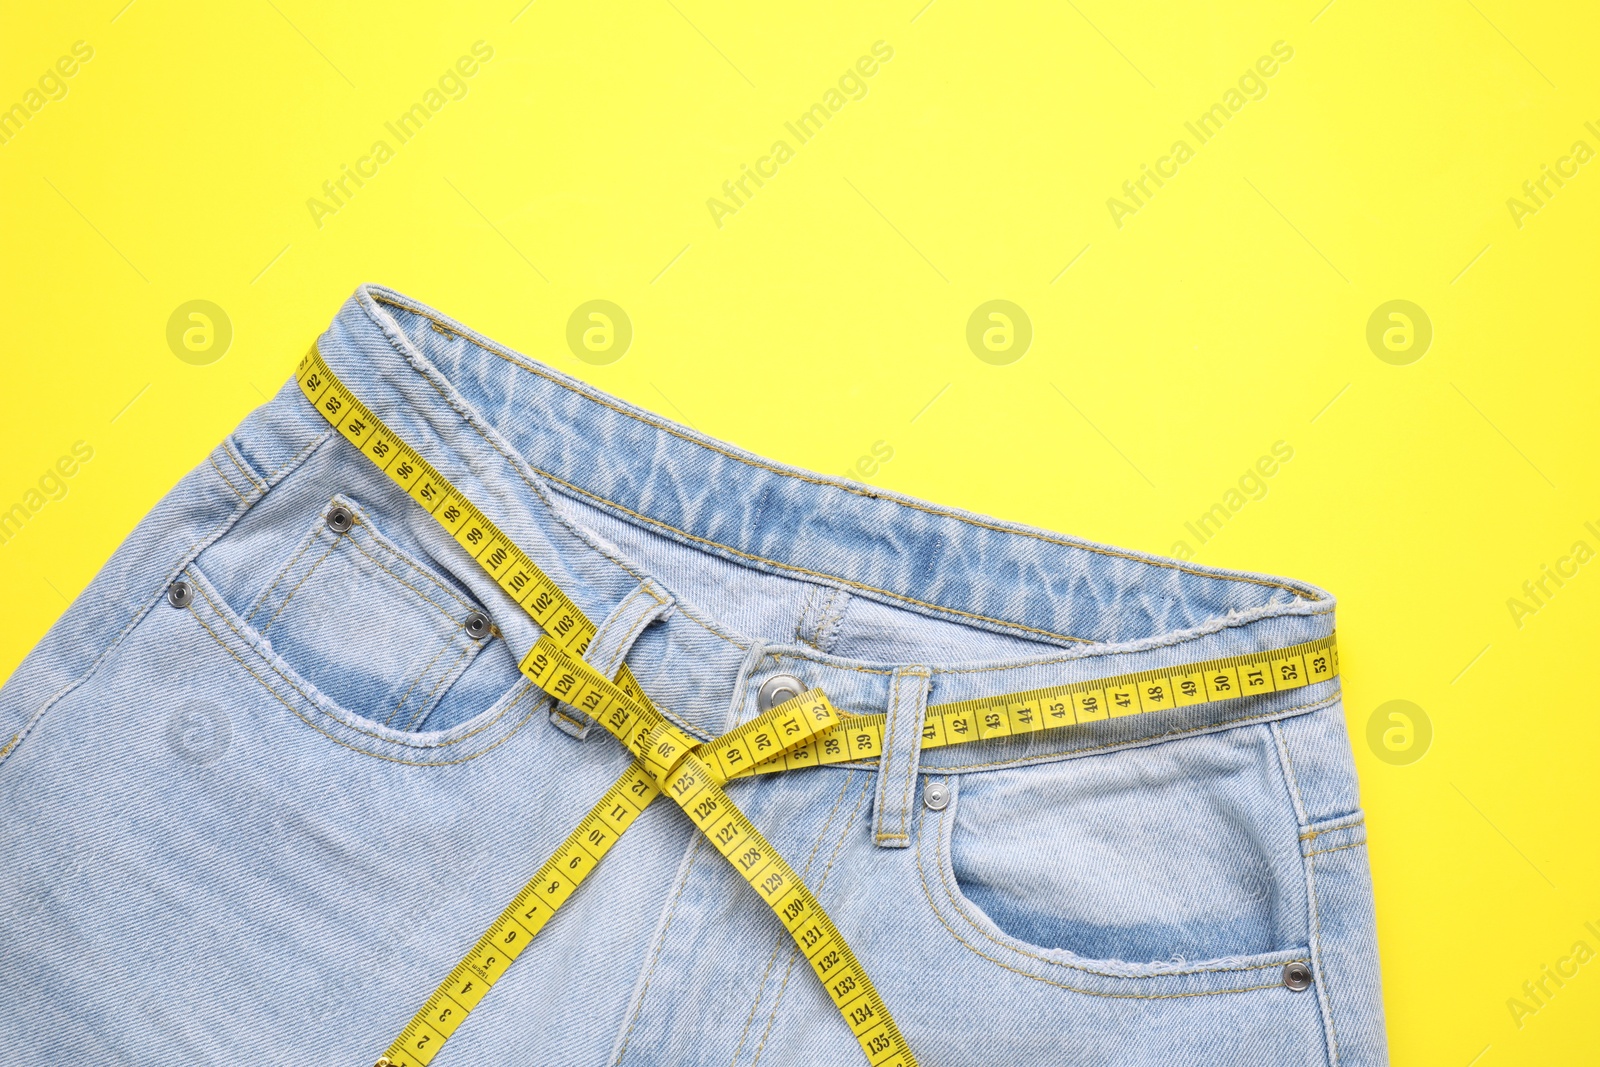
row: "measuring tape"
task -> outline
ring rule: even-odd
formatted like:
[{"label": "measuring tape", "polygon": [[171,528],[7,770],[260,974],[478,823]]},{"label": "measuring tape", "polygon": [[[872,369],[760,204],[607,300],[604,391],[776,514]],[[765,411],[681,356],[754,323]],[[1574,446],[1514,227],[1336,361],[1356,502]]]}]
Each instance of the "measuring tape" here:
[{"label": "measuring tape", "polygon": [[[565,593],[472,502],[381,421],[335,377],[313,345],[295,374],[303,393],[326,419],[436,519],[545,632],[518,666],[541,690],[587,713],[626,746],[636,760],[473,946],[377,1061],[377,1067],[425,1067],[489,989],[646,807],[665,792],[778,916],[818,975],[873,1067],[914,1067],[916,1060],[861,964],[808,888],[720,788],[733,778],[878,757],[882,751],[886,714],[841,717],[820,691],[812,690],[707,743],[700,743],[657,712],[625,664],[610,680],[580,658],[597,630]],[[921,746],[926,749],[1288,690],[1330,680],[1340,673],[1335,639],[1331,636],[1282,649],[927,707]]]},{"label": "measuring tape", "polygon": [[[630,823],[653,797],[649,790],[634,792],[642,772],[658,793],[668,794],[775,913],[808,960],[873,1067],[915,1067],[916,1060],[858,959],[803,881],[720,788],[726,777],[702,760],[699,750],[720,767],[735,753],[757,764],[761,740],[772,730],[778,755],[838,725],[838,716],[824,698],[796,698],[706,747],[673,725],[651,706],[625,665],[614,683],[580,659],[596,628],[546,574],[459,491],[388,428],[333,375],[313,346],[295,375],[306,398],[347,438],[438,521],[545,631],[518,667],[542,690],[588,713],[627,747],[637,761],[462,960],[377,1061],[378,1067],[424,1067],[556,909],[548,902],[567,899],[622,829],[594,841],[587,836]],[[527,910],[543,888],[546,898],[542,913]],[[614,813],[618,801],[635,810]]]},{"label": "measuring tape", "polygon": [[[1333,635],[1280,650],[1242,655],[987,698],[926,706],[922,749],[1025,734],[1082,723],[1294,689],[1331,679],[1338,675],[1338,654]],[[805,746],[757,766],[727,768],[730,778],[873,758],[881,754],[887,715],[854,716]]]}]

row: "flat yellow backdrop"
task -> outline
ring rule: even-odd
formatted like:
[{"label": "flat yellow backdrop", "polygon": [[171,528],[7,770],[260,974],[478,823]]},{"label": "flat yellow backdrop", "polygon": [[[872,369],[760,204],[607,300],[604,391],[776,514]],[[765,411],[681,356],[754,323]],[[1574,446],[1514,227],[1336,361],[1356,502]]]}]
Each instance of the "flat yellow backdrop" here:
[{"label": "flat yellow backdrop", "polygon": [[[1593,6],[1479,0],[1124,6],[1100,0],[1010,6],[947,0],[757,6],[698,0],[462,2],[414,12],[376,3],[107,1],[8,6],[1,41],[0,133],[1,510],[0,585],[0,675],[10,672],[143,514],[251,409],[272,395],[354,285],[375,280],[424,300],[523,352],[700,430],[794,464],[1106,542],[1308,579],[1338,594],[1347,709],[1369,820],[1393,1061],[1454,1067],[1594,1062],[1600,990],[1600,854],[1595,841],[1600,550],[1595,302],[1600,205],[1600,26]],[[610,300],[632,328],[625,353],[601,331],[569,344],[569,318],[589,300]],[[1249,474],[1275,447],[1293,457]]]}]

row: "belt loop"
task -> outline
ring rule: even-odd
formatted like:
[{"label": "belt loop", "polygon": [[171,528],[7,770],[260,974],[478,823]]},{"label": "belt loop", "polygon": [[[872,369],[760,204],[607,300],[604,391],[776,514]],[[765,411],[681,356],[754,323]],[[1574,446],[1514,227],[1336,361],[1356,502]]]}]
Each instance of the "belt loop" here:
[{"label": "belt loop", "polygon": [[910,842],[910,810],[916,795],[915,786],[918,770],[930,669],[924,666],[909,666],[896,669],[892,677],[874,807],[873,832],[875,845],[884,848],[906,848]]},{"label": "belt loop", "polygon": [[747,707],[754,709],[757,701],[749,696],[750,678],[761,668],[767,657],[768,644],[760,639],[753,639],[738,669],[729,706],[719,733],[734,729],[742,720],[742,711]]},{"label": "belt loop", "polygon": [[[582,658],[608,678],[614,677],[637,638],[648,625],[670,614],[674,606],[673,598],[652,579],[645,578],[603,619]],[[568,704],[557,702],[552,707],[549,720],[560,730],[580,740],[586,738],[594,721],[588,714]]]}]

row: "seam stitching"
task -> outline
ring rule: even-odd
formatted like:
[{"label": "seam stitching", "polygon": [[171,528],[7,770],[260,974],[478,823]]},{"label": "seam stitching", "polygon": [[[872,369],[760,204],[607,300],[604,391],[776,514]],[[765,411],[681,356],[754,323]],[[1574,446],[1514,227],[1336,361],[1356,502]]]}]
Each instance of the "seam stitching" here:
[{"label": "seam stitching", "polygon": [[229,480],[215,460],[215,452],[207,456],[207,460],[224,485],[248,508],[250,503]]},{"label": "seam stitching", "polygon": [[[192,561],[203,544],[209,545],[225,534],[253,506],[247,503],[242,507],[236,508],[215,527],[201,532],[183,555],[180,564],[169,572],[159,591],[141,606],[136,605],[124,626],[81,673],[45,699],[0,754],[0,761],[9,756],[58,702],[93,677],[133,629],[145,618],[164,595],[165,586]],[[330,438],[336,432],[330,427],[272,474],[273,485]],[[102,595],[102,599],[117,607],[123,606]]]},{"label": "seam stitching", "polygon": [[[406,729],[411,732],[419,729],[420,724],[437,706],[436,697],[443,699],[439,691],[448,681],[452,684],[460,677],[459,672],[465,669],[462,659],[466,659],[475,646],[475,641],[463,645],[455,660],[451,662],[450,666],[438,676],[434,686],[407,724]],[[448,648],[448,643],[441,651]]]},{"label": "seam stitching", "polygon": [[[449,409],[455,411],[459,417],[495,451],[501,455],[515,475],[523,481],[546,506],[558,520],[571,527],[551,504],[541,487],[535,484],[514,458],[494,440],[478,424],[474,413],[459,406],[455,402],[440,386],[433,378],[418,368],[413,368],[418,370],[419,376],[430,385]],[[1141,562],[1189,573],[1208,580],[1226,582],[1231,580],[1283,589],[1310,603],[1324,603],[1323,598],[1310,596],[1292,587],[1278,583],[1271,583],[1256,579],[1230,576],[1225,578],[1183,567],[1179,564],[1145,559],[1143,557],[1121,554],[1072,542],[1040,537],[1036,534],[1023,531],[1014,531],[995,526],[982,527],[992,529],[1002,533],[1018,533],[1071,548],[1081,548],[1088,551],[1129,559],[1135,562]],[[479,342],[431,316],[415,310],[376,293],[369,293],[374,301],[414,314],[442,327],[448,332],[460,337],[498,358],[507,359],[505,355],[485,347]],[[714,635],[739,648],[747,647],[745,643],[727,633],[707,620],[701,618],[694,612],[686,608],[681,611],[682,616],[694,622]],[[638,573],[624,561],[617,558],[606,552],[597,550],[600,556],[625,573],[637,580],[643,581],[645,577]],[[570,488],[593,499],[621,508],[622,506],[589,493],[544,471],[537,471],[541,476]],[[410,358],[394,337],[380,323],[379,326],[392,347],[409,363]],[[927,510],[934,514],[944,515],[972,525],[983,526],[962,516],[933,509],[922,506],[922,510]],[[1198,639],[1197,637],[1179,636],[1161,644],[1149,646],[1152,648],[1161,647],[1171,647],[1186,641]],[[952,671],[942,671],[937,673],[967,673],[1013,669],[1010,667],[996,667],[992,668],[980,668]],[[1083,639],[1051,634],[1047,631],[1035,631],[1047,636],[1057,636],[1069,640],[1082,641],[1086,644],[1096,644]],[[886,674],[891,672],[862,668],[844,668],[875,674]],[[1059,660],[1047,660],[1037,664],[1031,664],[1028,666],[1043,665],[1082,657],[1064,657]],[[1315,615],[1333,613],[1334,605],[1330,602],[1326,609],[1309,613]],[[587,544],[588,540],[574,528],[573,533]],[[991,620],[1008,627],[1018,625],[999,620]],[[559,382],[553,383],[570,390],[571,387]],[[983,619],[987,617],[969,614],[970,618]],[[524,366],[519,361],[512,359],[513,365]],[[819,484],[835,485],[831,482],[819,481]],[[938,610],[945,610],[936,605],[928,605]],[[544,376],[541,372],[534,368],[527,368]],[[535,469],[523,459],[522,464]],[[395,324],[397,331],[402,332],[397,322]],[[837,484],[836,488],[847,488],[849,487]],[[630,417],[637,417],[628,413],[622,412]],[[1126,654],[1120,652],[1107,654]],[[640,515],[641,520],[648,518]],[[779,475],[787,472],[778,471]],[[850,491],[859,493],[858,489]],[[1248,623],[1239,623],[1240,626]],[[334,432],[330,430],[329,436]],[[418,355],[422,355],[419,350]]]},{"label": "seam stitching", "polygon": [[384,725],[391,725],[396,714],[400,713],[418,683],[428,676],[438,658],[450,648],[450,642],[444,642],[439,648],[434,655],[411,682],[394,707],[384,721]]},{"label": "seam stitching", "polygon": [[[470,760],[486,754],[512,738],[532,716],[532,711],[519,722],[513,723],[505,734],[483,749],[457,759],[432,762],[408,760],[370,751],[351,744],[325,730],[304,716],[249,665],[199,616],[195,615],[196,621],[249,673],[275,698],[303,722],[333,742],[360,754],[399,764],[423,767],[449,766]],[[534,687],[530,685],[523,690],[485,729],[505,716]]]},{"label": "seam stitching", "polygon": [[1289,750],[1288,741],[1280,723],[1274,722],[1271,727],[1272,733],[1280,758],[1280,769],[1284,777],[1298,824],[1303,827],[1309,825],[1310,821],[1299,786],[1297,774],[1292,755]]},{"label": "seam stitching", "polygon": [[[490,348],[424,312],[407,306],[378,293],[369,293],[371,299],[433,322],[485,352],[530,372],[577,396],[646,425],[722,455],[739,463],[792,479],[833,488],[874,500],[885,499],[884,494],[863,490],[844,483],[818,477],[808,477],[743,457],[707,441],[699,441],[669,426],[652,421],[578,390],[534,366]],[[986,524],[946,510],[917,502],[897,498],[890,502],[942,517],[949,518],[975,527],[1024,537],[1069,548],[1170,569],[1212,581],[1236,581],[1284,590],[1297,598],[1316,602],[1321,600],[1293,586],[1258,578],[1213,575],[1173,562],[1157,560],[1048,536],[1033,531],[1008,529],[992,524]]]},{"label": "seam stitching", "polygon": [[640,991],[634,1013],[625,1032],[613,1064],[620,1064],[626,1053],[631,1035],[642,1013],[648,991],[670,931],[682,893],[689,883],[693,868],[699,858],[701,838],[698,834],[693,837],[690,848],[692,853],[669,909],[666,921],[661,930],[643,987]]},{"label": "seam stitching", "polygon": [[[409,589],[416,595],[457,626],[461,625],[458,619],[446,608],[436,602],[424,592],[415,586],[384,561],[379,559],[355,538],[350,538],[351,544],[364,556],[399,583]],[[461,600],[430,576],[423,574],[429,581],[436,585],[466,610],[472,610],[470,605]],[[420,569],[408,561],[403,561],[420,573]],[[365,523],[358,523],[355,528],[362,527]]]},{"label": "seam stitching", "polygon": [[[289,591],[265,624],[259,628],[263,636],[270,630],[305,582],[309,580],[315,572],[339,544],[338,538],[334,538],[328,542],[328,546],[323,553],[309,568]],[[319,542],[322,538],[322,534],[314,531],[314,536]]]},{"label": "seam stitching", "polygon": [[299,465],[312,452],[316,450],[339,433],[333,426],[327,426],[310,442],[297,453],[291,457],[280,467],[268,475],[269,486],[278,484],[284,475]]},{"label": "seam stitching", "polygon": [[[552,703],[552,716],[558,716],[571,725],[580,733],[579,740],[586,740],[589,729],[594,722],[592,717],[573,706],[573,710],[578,711],[584,718],[578,718],[563,710],[564,702],[555,699]],[[592,664],[608,678],[614,677],[620,665],[622,645],[620,641],[612,651],[605,664],[598,663]],[[624,618],[630,604],[643,592],[649,591],[641,584],[629,593],[610,614],[611,618]],[[605,621],[603,621],[593,640],[598,640]]]},{"label": "seam stitching", "polygon": [[[1329,977],[1324,969],[1318,966],[1316,970],[1318,998],[1323,1008],[1330,1048],[1330,1067],[1337,1067],[1340,1058],[1336,1027],[1333,1019],[1331,989]],[[1308,857],[1306,864],[1310,872],[1309,885],[1313,926],[1313,954],[1316,962],[1320,964],[1321,950],[1320,905],[1317,900],[1315,860]]]},{"label": "seam stitching", "polygon": [[933,767],[929,772],[943,774],[987,769],[996,767],[1050,762],[1060,758],[1125,746],[1138,745],[1221,728],[1228,729],[1267,719],[1283,717],[1329,705],[1337,699],[1337,694],[1323,700],[1234,719],[1229,719],[1201,726],[1176,728],[1162,733],[1082,748],[982,763]]},{"label": "seam stitching", "polygon": [[[195,587],[210,608],[213,615],[222,621],[251,652],[264,663],[266,667],[286,685],[316,708],[317,702],[313,696],[292,679],[284,675],[281,669],[263,656],[251,643],[248,637],[241,633],[224,612],[220,610],[205,589],[197,583]],[[412,761],[375,753],[347,744],[308,719],[290,705],[290,710],[314,729],[335,741],[359,752],[395,762],[419,766],[434,766],[442,764],[425,761]],[[456,738],[433,745],[416,747],[441,750],[448,746],[464,742],[491,728],[502,719],[521,698],[521,694],[502,709],[501,713],[475,730]],[[207,625],[208,632],[212,632],[236,660],[282,702],[289,706],[270,684],[253,669]],[[384,744],[406,744],[402,741],[396,741],[335,718],[339,725],[357,734]],[[543,692],[530,683],[526,683],[523,692],[534,691]],[[205,626],[192,604],[188,610]],[[474,756],[469,756],[452,762],[461,762]],[[503,738],[496,745],[507,739]]]},{"label": "seam stitching", "polygon": [[1365,824],[1365,816],[1361,815],[1351,820],[1340,824],[1307,831],[1299,835],[1299,840],[1308,841],[1327,834],[1357,827]]},{"label": "seam stitching", "polygon": [[221,446],[233,465],[237,468],[254,490],[264,494],[268,487],[259,480],[241,460],[240,456],[236,455],[231,436],[224,440]]},{"label": "seam stitching", "polygon": [[[1110,999],[1158,1000],[1163,999],[1178,999],[1246,992],[1281,987],[1281,980],[1254,986],[1236,987],[1231,989],[1201,991],[1167,994],[1121,994],[1082,989],[1013,966],[986,953],[966,940],[949,924],[932,898],[922,863],[921,836],[919,833],[917,850],[920,879],[931,909],[938,920],[956,940],[975,954],[1007,970],[1025,977],[1072,992]],[[1105,975],[1109,977],[1131,980],[1146,980],[1127,976]],[[1056,961],[1042,960],[1048,964]],[[1177,972],[1187,974],[1197,972]],[[1164,975],[1151,977],[1169,977]]]},{"label": "seam stitching", "polygon": [[875,838],[881,843],[885,838],[884,825],[886,821],[885,806],[887,795],[887,775],[892,771],[895,757],[896,729],[900,712],[898,696],[903,675],[896,673],[893,677],[888,703],[888,714],[884,730],[884,749],[878,770],[874,818]]},{"label": "seam stitching", "polygon": [[[981,935],[1001,948],[1021,954],[1045,964],[1064,967],[1085,973],[1116,979],[1141,980],[1173,976],[1218,973],[1236,973],[1280,969],[1285,962],[1249,966],[1199,967],[1153,975],[1124,975],[1050,958],[1017,944],[1002,942],[975,923],[967,911],[971,906],[952,883],[952,874],[945,854],[946,818],[953,819],[953,806],[939,814],[939,831],[936,856],[940,878],[946,896],[959,914]],[[953,799],[959,805],[959,796]]]},{"label": "seam stitching", "polygon": [[1090,639],[1059,633],[1045,629],[934,603],[833,574],[775,560],[697,535],[588,491],[541,468],[534,468],[540,476],[565,487],[574,492],[627,514],[644,523],[672,533],[693,542],[745,560],[766,565],[776,569],[841,584],[934,611],[1054,639],[1089,644],[1100,643]]},{"label": "seam stitching", "polygon": [[259,596],[248,612],[242,617],[247,624],[252,624],[256,616],[265,605],[271,602],[272,595],[279,587],[287,576],[293,573],[296,566],[308,550],[320,541],[317,530],[313,528],[303,539],[300,547]]},{"label": "seam stitching", "polygon": [[[1321,954],[1320,908],[1317,898],[1317,883],[1314,858],[1306,857],[1303,861],[1306,883],[1311,957],[1310,964],[1317,979],[1316,995],[1323,1019],[1331,1067],[1336,1067],[1339,1059],[1337,1036],[1334,1025],[1326,978],[1320,966]],[[1309,820],[1287,736],[1280,724],[1274,723],[1272,728],[1279,747],[1281,763],[1297,817],[1303,825]]]},{"label": "seam stitching", "polygon": [[928,674],[921,671],[912,671],[908,670],[905,675],[917,677],[921,680],[918,703],[921,713],[914,736],[908,739],[902,798],[900,808],[900,831],[898,837],[909,840],[909,813],[911,802],[911,794],[920,752],[922,722],[925,722],[927,686]]},{"label": "seam stitching", "polygon": [[[764,995],[767,981],[780,954],[784,943],[789,938],[780,934],[774,940],[774,947],[767,966],[760,983],[743,1031],[734,1051],[731,1065],[736,1065]],[[847,793],[854,774],[853,770],[846,777],[834,805],[819,832],[809,855],[800,872],[802,879],[809,872],[822,843]]]},{"label": "seam stitching", "polygon": [[[773,1006],[762,1039],[753,1056],[751,1067],[757,1067],[766,1043],[772,1032],[787,984],[800,954],[798,947],[792,947],[784,977],[774,998]],[[863,787],[856,807],[842,829],[828,863],[818,883],[816,894],[820,895],[849,834],[860,814],[861,807],[871,789]]]}]

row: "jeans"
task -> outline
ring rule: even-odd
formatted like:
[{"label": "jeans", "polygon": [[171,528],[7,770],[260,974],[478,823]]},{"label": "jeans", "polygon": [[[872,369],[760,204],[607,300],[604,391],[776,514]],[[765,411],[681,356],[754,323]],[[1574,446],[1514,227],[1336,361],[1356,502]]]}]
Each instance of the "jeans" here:
[{"label": "jeans", "polygon": [[[1309,584],[1152,557],[931,504],[767,461],[640,410],[513,352],[394,292],[361,287],[318,342],[339,378],[519,543],[599,627],[585,658],[609,674],[626,662],[659,710],[700,738],[755,718],[762,683],[789,674],[852,714],[889,713],[883,758],[735,780],[727,791],[807,881],[862,961],[922,1064],[1385,1064],[1386,1056],[1365,829],[1336,679],[1293,690],[919,752],[923,709],[938,704],[1286,646],[1332,634],[1334,599]],[[292,381],[161,500],[0,691],[0,1049],[7,1064],[371,1064],[494,917],[630,762],[624,748],[577,709],[555,703],[516,669],[539,629],[429,516],[318,416]],[[436,1065],[858,1063],[855,1041],[779,922],[672,804],[653,804],[440,1051]],[[1311,969],[1306,989],[1284,979],[1294,963]]]}]

